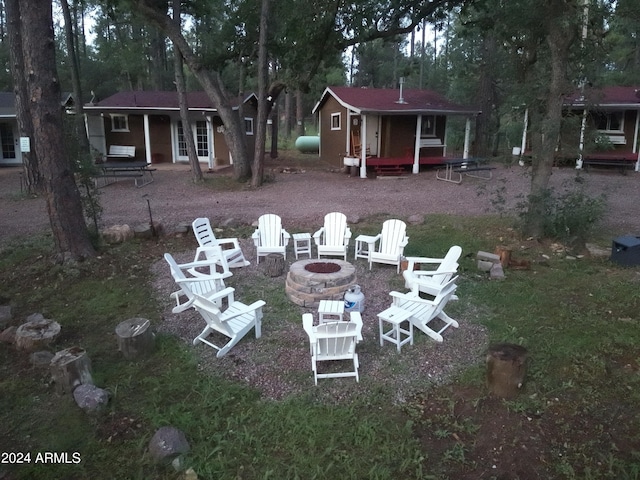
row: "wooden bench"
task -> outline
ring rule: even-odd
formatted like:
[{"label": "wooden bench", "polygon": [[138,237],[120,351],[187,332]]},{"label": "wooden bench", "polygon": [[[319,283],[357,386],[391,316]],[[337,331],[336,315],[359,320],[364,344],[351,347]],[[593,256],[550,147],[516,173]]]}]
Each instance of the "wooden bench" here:
[{"label": "wooden bench", "polygon": [[598,166],[615,167],[619,168],[622,174],[626,175],[628,169],[633,169],[636,162],[635,161],[621,158],[619,159],[611,159],[583,158],[583,166],[587,172],[590,166]]},{"label": "wooden bench", "polygon": [[135,157],[135,146],[111,145],[109,148],[109,152],[106,157],[117,158],[131,158],[131,159]]},{"label": "wooden bench", "polygon": [[420,141],[420,148],[422,148],[443,147],[444,146],[440,138],[435,137],[433,138],[421,138]]}]

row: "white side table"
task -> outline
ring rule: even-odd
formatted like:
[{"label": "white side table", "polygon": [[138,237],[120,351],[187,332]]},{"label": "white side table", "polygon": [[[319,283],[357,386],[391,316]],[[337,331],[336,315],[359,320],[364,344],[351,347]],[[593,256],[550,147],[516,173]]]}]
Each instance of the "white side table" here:
[{"label": "white side table", "polygon": [[359,235],[355,240],[355,246],[354,259],[363,258],[369,259],[369,253],[374,247],[377,236]]},{"label": "white side table", "polygon": [[319,318],[319,322],[320,324],[332,321],[342,321],[344,312],[344,301],[328,300],[320,300],[318,308]]},{"label": "white side table", "polygon": [[[396,306],[392,306],[378,314],[379,322],[380,344],[382,347],[385,340],[395,344],[399,353],[401,350],[401,346],[407,343],[413,344],[413,326],[409,319],[413,313]],[[390,324],[391,328],[384,332],[384,322]],[[408,327],[404,328],[401,326],[406,320]]]},{"label": "white side table", "polygon": [[308,233],[296,233],[292,235],[294,243],[294,251],[296,259],[298,259],[299,254],[308,254],[310,259],[312,255],[311,246],[311,235]]}]

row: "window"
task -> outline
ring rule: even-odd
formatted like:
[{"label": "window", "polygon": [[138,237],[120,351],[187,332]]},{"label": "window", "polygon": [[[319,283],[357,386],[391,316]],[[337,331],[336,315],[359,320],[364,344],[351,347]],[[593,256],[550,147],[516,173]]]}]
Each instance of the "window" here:
[{"label": "window", "polygon": [[435,116],[431,115],[427,115],[422,117],[421,130],[421,137],[433,137],[436,135],[435,124],[436,124],[435,120]]},{"label": "window", "polygon": [[600,113],[595,113],[595,121],[597,130],[613,132],[623,132],[623,112],[619,111],[618,112]]},{"label": "window", "polygon": [[[207,157],[209,153],[208,144],[209,141],[207,123],[206,121],[196,121],[194,126],[195,142],[198,157]],[[188,154],[186,142],[183,125],[181,121],[178,121],[177,127],[178,141],[178,155],[181,157],[188,157]]]},{"label": "window", "polygon": [[331,116],[331,130],[340,130],[341,128],[341,113],[337,112],[339,113],[332,113]]},{"label": "window", "polygon": [[244,119],[245,127],[245,131],[246,135],[253,135],[254,133],[254,129],[253,131],[254,125],[253,118],[249,117],[245,117]]},{"label": "window", "polygon": [[116,114],[112,114],[111,117],[112,127],[112,131],[129,132],[128,120],[128,116]]},{"label": "window", "polygon": [[13,131],[11,125],[7,123],[0,123],[0,137],[2,152],[2,159],[15,159],[16,155],[14,139]]}]

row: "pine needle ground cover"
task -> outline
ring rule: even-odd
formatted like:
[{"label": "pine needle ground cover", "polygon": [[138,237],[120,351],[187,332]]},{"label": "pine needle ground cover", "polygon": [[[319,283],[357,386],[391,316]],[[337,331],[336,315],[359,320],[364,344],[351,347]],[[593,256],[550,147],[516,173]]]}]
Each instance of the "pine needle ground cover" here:
[{"label": "pine needle ground cover", "polygon": [[[121,319],[143,316],[155,323],[162,322],[160,306],[150,286],[150,266],[167,251],[183,251],[191,247],[191,240],[164,237],[157,241],[133,241],[119,246],[105,247],[98,258],[71,268],[51,265],[49,238],[3,247],[0,262],[2,303],[11,302],[16,320],[38,311],[62,324],[63,332],[53,351],[79,344],[90,353],[95,384],[109,390],[112,396],[105,412],[87,416],[69,397],[55,395],[48,370],[32,367],[27,355],[6,344],[0,345],[0,425],[0,452],[29,452],[33,461],[23,465],[0,464],[0,473],[10,479],[156,479],[180,477],[171,466],[154,465],[145,449],[156,428],[170,424],[184,431],[192,448],[183,460],[200,478],[223,479],[306,478],[451,479],[503,478],[638,479],[640,468],[639,408],[640,358],[638,316],[640,278],[637,268],[621,268],[605,258],[559,254],[549,245],[520,241],[502,218],[427,217],[424,225],[410,227],[408,255],[426,255],[458,243],[468,255],[481,250],[492,251],[497,244],[513,244],[516,257],[531,261],[530,270],[511,270],[504,281],[490,281],[476,269],[473,256],[462,258],[458,302],[451,305],[449,315],[475,319],[487,328],[490,341],[521,344],[529,350],[529,364],[523,389],[516,399],[505,401],[486,394],[484,357],[443,385],[424,380],[423,388],[399,402],[384,381],[363,398],[328,401],[313,384],[311,374],[297,380],[309,388],[280,401],[265,399],[254,388],[211,373],[200,366],[200,350],[168,335],[158,335],[155,353],[149,358],[135,362],[124,360],[116,348],[114,328]],[[295,318],[299,315],[271,289],[265,277],[250,286],[264,292],[270,315]],[[35,454],[46,452],[78,452],[80,463],[34,463]],[[379,218],[362,221],[358,229],[375,231]],[[403,375],[402,353],[389,375]],[[233,230],[229,236],[250,234]],[[402,288],[396,280],[388,289]]]}]

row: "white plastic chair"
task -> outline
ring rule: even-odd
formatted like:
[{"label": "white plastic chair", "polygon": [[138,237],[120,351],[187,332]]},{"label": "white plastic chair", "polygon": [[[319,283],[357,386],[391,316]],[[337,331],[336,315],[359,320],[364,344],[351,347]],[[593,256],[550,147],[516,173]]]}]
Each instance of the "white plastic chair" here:
[{"label": "white plastic chair", "polygon": [[[201,342],[217,350],[217,358],[222,357],[246,335],[254,327],[256,339],[261,337],[262,307],[266,304],[262,300],[246,305],[234,299],[234,289],[229,287],[217,293],[215,298],[208,299],[196,294],[194,300],[193,305],[203,318],[207,325],[193,341],[194,346]],[[224,343],[217,346],[209,336],[216,331],[229,339]],[[225,299],[228,306],[224,311],[220,309],[216,301]]]},{"label": "white plastic chair", "polygon": [[[443,342],[442,333],[448,328],[452,326],[455,328],[459,328],[458,322],[447,315],[443,310],[449,301],[455,293],[457,287],[455,283],[458,277],[452,277],[442,288],[433,300],[424,299],[412,292],[406,293],[402,293],[394,291],[389,292],[393,299],[392,304],[400,309],[411,313],[409,320],[414,327],[419,329],[438,342]],[[435,320],[440,322],[437,327],[432,328],[429,324]]]},{"label": "white plastic chair", "polygon": [[271,253],[277,253],[282,254],[286,260],[286,248],[290,239],[290,235],[282,226],[281,218],[277,215],[273,214],[266,214],[259,217],[258,222],[258,227],[252,236],[257,252],[257,264],[260,260],[260,257],[265,256]]},{"label": "white plastic chair", "polygon": [[230,238],[216,239],[208,218],[197,218],[192,223],[192,228],[199,245],[195,256],[194,261],[200,260],[204,255],[205,259],[208,255],[208,247],[219,247],[221,248],[227,263],[230,268],[234,268],[248,266],[249,262],[245,258],[240,246],[237,238]]},{"label": "white plastic chair", "polygon": [[[412,257],[407,257],[408,265],[407,269],[402,273],[405,280],[405,287],[416,293],[424,293],[433,296],[437,295],[443,285],[447,283],[457,272],[459,266],[458,261],[462,253],[462,247],[455,245],[449,249],[444,258]],[[434,270],[423,270],[421,265],[428,265],[430,264],[438,267]],[[418,265],[422,268],[418,270],[414,270],[414,265]]]},{"label": "white plastic chair", "polygon": [[[359,366],[358,355],[356,351],[356,345],[361,334],[362,323],[353,321],[341,321],[324,323],[314,327],[312,313],[303,314],[303,327],[309,338],[315,386],[319,378],[333,378],[354,377],[359,382],[358,370]],[[318,363],[325,361],[334,361],[341,360],[351,361],[353,368],[342,372],[318,373]]]},{"label": "white plastic chair", "polygon": [[381,233],[374,237],[374,248],[369,248],[369,253],[368,257],[370,270],[374,262],[379,263],[396,265],[398,274],[400,271],[400,264],[404,249],[408,242],[408,237],[406,234],[406,225],[403,221],[396,219],[385,220],[383,224]]},{"label": "white plastic chair", "polygon": [[324,216],[324,225],[312,235],[317,246],[318,254],[318,259],[322,256],[342,256],[346,262],[347,258],[347,251],[351,235],[351,231],[347,224],[346,216],[338,212],[332,212]]},{"label": "white plastic chair", "polygon": [[225,288],[224,279],[233,275],[228,270],[221,272],[215,272],[211,274],[200,273],[197,269],[202,268],[208,269],[215,268],[216,257],[209,260],[179,264],[175,260],[171,254],[165,252],[164,257],[169,265],[171,274],[175,282],[181,289],[171,293],[170,298],[174,299],[177,305],[173,309],[173,313],[179,313],[191,307],[194,300],[194,295],[197,294],[209,298],[213,298],[217,293]]}]

